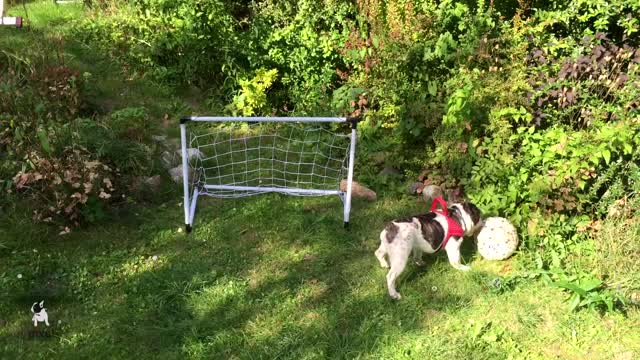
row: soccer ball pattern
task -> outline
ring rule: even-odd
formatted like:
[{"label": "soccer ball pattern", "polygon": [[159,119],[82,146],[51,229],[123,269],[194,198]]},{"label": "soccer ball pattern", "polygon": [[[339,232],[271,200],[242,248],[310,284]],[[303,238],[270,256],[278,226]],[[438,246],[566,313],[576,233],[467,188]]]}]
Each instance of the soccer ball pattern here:
[{"label": "soccer ball pattern", "polygon": [[488,260],[504,260],[511,256],[515,251],[518,245],[518,236],[515,228],[507,219],[499,217],[490,217],[485,220],[484,224],[477,237],[477,241],[478,251],[482,257]]}]

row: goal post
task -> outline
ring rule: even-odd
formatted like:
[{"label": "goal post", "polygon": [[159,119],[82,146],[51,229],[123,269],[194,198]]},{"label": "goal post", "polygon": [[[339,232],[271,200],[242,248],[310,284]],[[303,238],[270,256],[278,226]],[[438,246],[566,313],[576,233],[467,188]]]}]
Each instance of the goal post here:
[{"label": "goal post", "polygon": [[[344,227],[349,227],[358,117],[232,117],[210,116],[187,116],[180,119],[180,127],[185,226],[188,233],[192,230],[198,197],[204,195],[219,198],[236,198],[268,193],[277,193],[299,196],[315,196],[338,195],[343,202]],[[347,124],[350,131],[341,131],[340,123]],[[346,176],[346,186],[341,186],[341,182]]]}]

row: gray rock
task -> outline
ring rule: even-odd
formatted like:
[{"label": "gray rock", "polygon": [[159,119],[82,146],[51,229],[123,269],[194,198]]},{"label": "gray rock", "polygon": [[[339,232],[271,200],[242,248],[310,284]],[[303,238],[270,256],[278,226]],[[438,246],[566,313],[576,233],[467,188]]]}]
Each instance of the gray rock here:
[{"label": "gray rock", "polygon": [[176,156],[174,152],[166,151],[164,151],[161,155],[160,159],[163,167],[168,170],[174,167],[180,163],[179,159],[180,158]]},{"label": "gray rock", "polygon": [[383,168],[383,170],[377,175],[382,176],[397,176],[401,175],[401,172],[393,167],[387,166]]},{"label": "gray rock", "polygon": [[164,145],[166,144],[167,136],[161,135],[152,135],[151,137],[153,141],[160,143]]},{"label": "gray rock", "polygon": [[418,181],[423,182],[426,180],[427,180],[429,174],[429,170],[423,170],[418,177]]},{"label": "gray rock", "polygon": [[380,165],[384,163],[385,162],[387,157],[387,153],[380,151],[378,152],[372,153],[370,156],[370,160],[376,165]]},{"label": "gray rock", "polygon": [[169,169],[169,173],[173,181],[177,183],[178,184],[182,184],[183,182],[183,172],[182,165],[180,165],[173,168]]},{"label": "gray rock", "polygon": [[422,193],[422,192],[424,188],[425,187],[423,183],[419,182],[415,182],[411,184],[410,184],[408,188],[408,193],[413,195]]},{"label": "gray rock", "polygon": [[139,191],[143,189],[148,189],[154,192],[159,191],[162,183],[161,175],[156,175],[151,177],[143,177],[145,176],[136,177],[133,181],[132,187],[134,191]]},{"label": "gray rock", "polygon": [[162,182],[161,176],[159,175],[154,175],[156,176],[148,177],[144,180],[144,184],[148,186],[150,189],[154,191],[154,192],[159,190],[161,186]]},{"label": "gray rock", "polygon": [[450,189],[446,191],[447,201],[452,203],[459,202],[463,202],[465,198],[464,192],[462,188],[461,187],[457,187],[457,188]]},{"label": "gray rock", "polygon": [[[200,159],[204,157],[204,155],[199,149],[195,148],[187,148],[187,154],[188,160],[192,160],[194,158],[200,158]],[[182,151],[183,150],[180,149],[176,150],[177,157],[181,159],[182,157]]]},{"label": "gray rock", "polygon": [[428,185],[423,188],[422,192],[423,198],[429,207],[432,203],[435,198],[440,197],[444,197],[444,195],[443,191],[439,186],[433,185]]},{"label": "gray rock", "polygon": [[[181,150],[177,150],[172,152],[170,151],[164,151],[161,155],[161,162],[164,168],[168,170],[182,164],[182,154]],[[203,158],[204,154],[198,149],[194,148],[187,148],[187,155],[190,161],[195,158]]]},{"label": "gray rock", "polygon": [[[372,190],[360,184],[353,180],[352,185],[352,198],[359,198],[371,201],[375,201],[377,198],[377,194]],[[347,191],[347,180],[345,179],[340,182],[340,187],[341,191]]]}]

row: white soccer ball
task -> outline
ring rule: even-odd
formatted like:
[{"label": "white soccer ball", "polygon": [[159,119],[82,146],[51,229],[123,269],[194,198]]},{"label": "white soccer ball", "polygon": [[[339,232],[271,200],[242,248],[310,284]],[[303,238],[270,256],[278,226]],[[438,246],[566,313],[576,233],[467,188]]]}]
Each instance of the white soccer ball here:
[{"label": "white soccer ball", "polygon": [[484,224],[477,237],[477,241],[478,251],[482,257],[488,260],[504,260],[511,256],[515,251],[518,245],[518,236],[515,228],[507,219],[499,217],[490,217],[485,220]]}]

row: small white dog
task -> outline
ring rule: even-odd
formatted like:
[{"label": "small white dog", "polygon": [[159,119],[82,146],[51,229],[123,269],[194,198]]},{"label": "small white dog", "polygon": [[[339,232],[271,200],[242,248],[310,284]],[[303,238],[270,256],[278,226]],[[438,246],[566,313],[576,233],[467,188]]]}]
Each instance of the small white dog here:
[{"label": "small white dog", "polygon": [[34,314],[32,318],[35,327],[37,327],[38,322],[43,322],[48,326],[49,326],[48,317],[48,315],[45,308],[44,307],[44,300],[43,300],[39,303],[34,303],[31,308],[32,313]]},{"label": "small white dog", "polygon": [[[429,213],[409,217],[395,220],[388,224],[380,234],[380,246],[374,253],[383,268],[391,268],[386,276],[388,292],[391,298],[398,300],[402,297],[396,290],[395,285],[396,280],[404,270],[411,252],[417,265],[424,265],[422,258],[423,252],[431,254],[442,248],[446,251],[450,264],[455,268],[462,271],[470,270],[469,266],[461,264],[460,249],[464,236],[473,236],[482,225],[481,212],[475,205],[469,202],[457,203],[447,209],[446,204],[442,198],[436,198]],[[388,264],[385,258],[385,254],[390,259]],[[442,209],[438,210],[436,205],[441,205]]]}]

